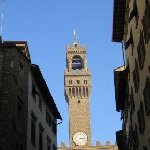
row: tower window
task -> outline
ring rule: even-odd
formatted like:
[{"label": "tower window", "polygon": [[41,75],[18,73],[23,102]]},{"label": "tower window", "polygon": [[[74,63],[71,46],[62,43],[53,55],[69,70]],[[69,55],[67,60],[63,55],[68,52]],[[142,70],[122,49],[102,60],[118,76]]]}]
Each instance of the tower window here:
[{"label": "tower window", "polygon": [[71,88],[69,88],[69,96],[71,96]]},{"label": "tower window", "polygon": [[79,88],[79,95],[81,98],[81,88]]},{"label": "tower window", "polygon": [[78,88],[76,88],[76,92],[77,98],[79,94],[78,93]]},{"label": "tower window", "polygon": [[87,80],[84,80],[84,84],[87,84]]},{"label": "tower window", "polygon": [[77,84],[80,84],[80,80],[77,80]]},{"label": "tower window", "polygon": [[69,80],[69,84],[72,84],[72,80]]},{"label": "tower window", "polygon": [[85,88],[83,86],[83,95],[85,98]]},{"label": "tower window", "polygon": [[86,96],[88,96],[88,88],[86,86]]},{"label": "tower window", "polygon": [[82,58],[79,56],[74,56],[72,59],[72,69],[74,70],[78,70],[76,69],[81,70],[82,68]]},{"label": "tower window", "polygon": [[73,87],[72,92],[73,97],[75,97],[75,87],[74,89]]}]

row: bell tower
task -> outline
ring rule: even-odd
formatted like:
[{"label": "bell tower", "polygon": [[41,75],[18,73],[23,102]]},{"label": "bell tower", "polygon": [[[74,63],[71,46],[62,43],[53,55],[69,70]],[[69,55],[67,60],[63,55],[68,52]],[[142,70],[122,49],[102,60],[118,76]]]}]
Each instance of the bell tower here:
[{"label": "bell tower", "polygon": [[88,70],[87,65],[86,53],[86,49],[84,46],[80,46],[77,39],[75,31],[74,32],[74,39],[72,45],[68,45],[66,49],[66,66],[64,78],[65,82],[64,81],[65,91],[65,97],[69,107],[69,125],[70,147],[72,148],[89,147],[91,143],[91,138],[90,117],[90,103],[91,83],[91,72]]}]

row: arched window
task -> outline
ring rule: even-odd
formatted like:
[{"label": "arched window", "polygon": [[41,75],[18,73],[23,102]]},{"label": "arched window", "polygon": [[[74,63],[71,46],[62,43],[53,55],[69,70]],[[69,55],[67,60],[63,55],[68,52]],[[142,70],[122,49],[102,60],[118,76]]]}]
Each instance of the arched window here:
[{"label": "arched window", "polygon": [[74,98],[75,96],[75,88],[72,88],[72,94]]},{"label": "arched window", "polygon": [[83,95],[85,98],[85,87],[83,87]]},{"label": "arched window", "polygon": [[88,88],[86,86],[86,95],[88,98]]},{"label": "arched window", "polygon": [[76,88],[76,93],[77,97],[79,96],[78,92],[79,94],[78,89],[78,88]]},{"label": "arched window", "polygon": [[71,88],[69,88],[69,96],[71,96]]},{"label": "arched window", "polygon": [[81,88],[79,88],[79,95],[81,98]]},{"label": "arched window", "polygon": [[82,58],[80,56],[76,55],[72,58],[72,69],[75,70],[77,69],[80,70],[83,68]]}]

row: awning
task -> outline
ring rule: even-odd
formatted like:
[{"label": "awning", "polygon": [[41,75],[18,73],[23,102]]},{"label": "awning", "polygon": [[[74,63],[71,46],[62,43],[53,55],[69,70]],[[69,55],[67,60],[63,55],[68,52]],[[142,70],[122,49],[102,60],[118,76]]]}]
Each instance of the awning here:
[{"label": "awning", "polygon": [[112,41],[115,42],[119,42],[123,41],[124,31],[125,14],[126,4],[126,0],[114,0],[114,4],[113,17],[113,26]]}]

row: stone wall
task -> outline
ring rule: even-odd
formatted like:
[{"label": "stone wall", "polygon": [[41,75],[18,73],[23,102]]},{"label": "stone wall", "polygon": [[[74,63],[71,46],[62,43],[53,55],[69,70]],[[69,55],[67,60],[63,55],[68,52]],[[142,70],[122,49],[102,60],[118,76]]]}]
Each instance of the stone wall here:
[{"label": "stone wall", "polygon": [[17,48],[18,47],[7,45],[1,45],[0,48],[0,150],[11,150],[9,149],[15,150],[20,149],[24,150],[26,149],[27,137],[27,111],[28,89],[28,82],[29,64],[30,64],[28,59],[24,56],[21,53]]}]

